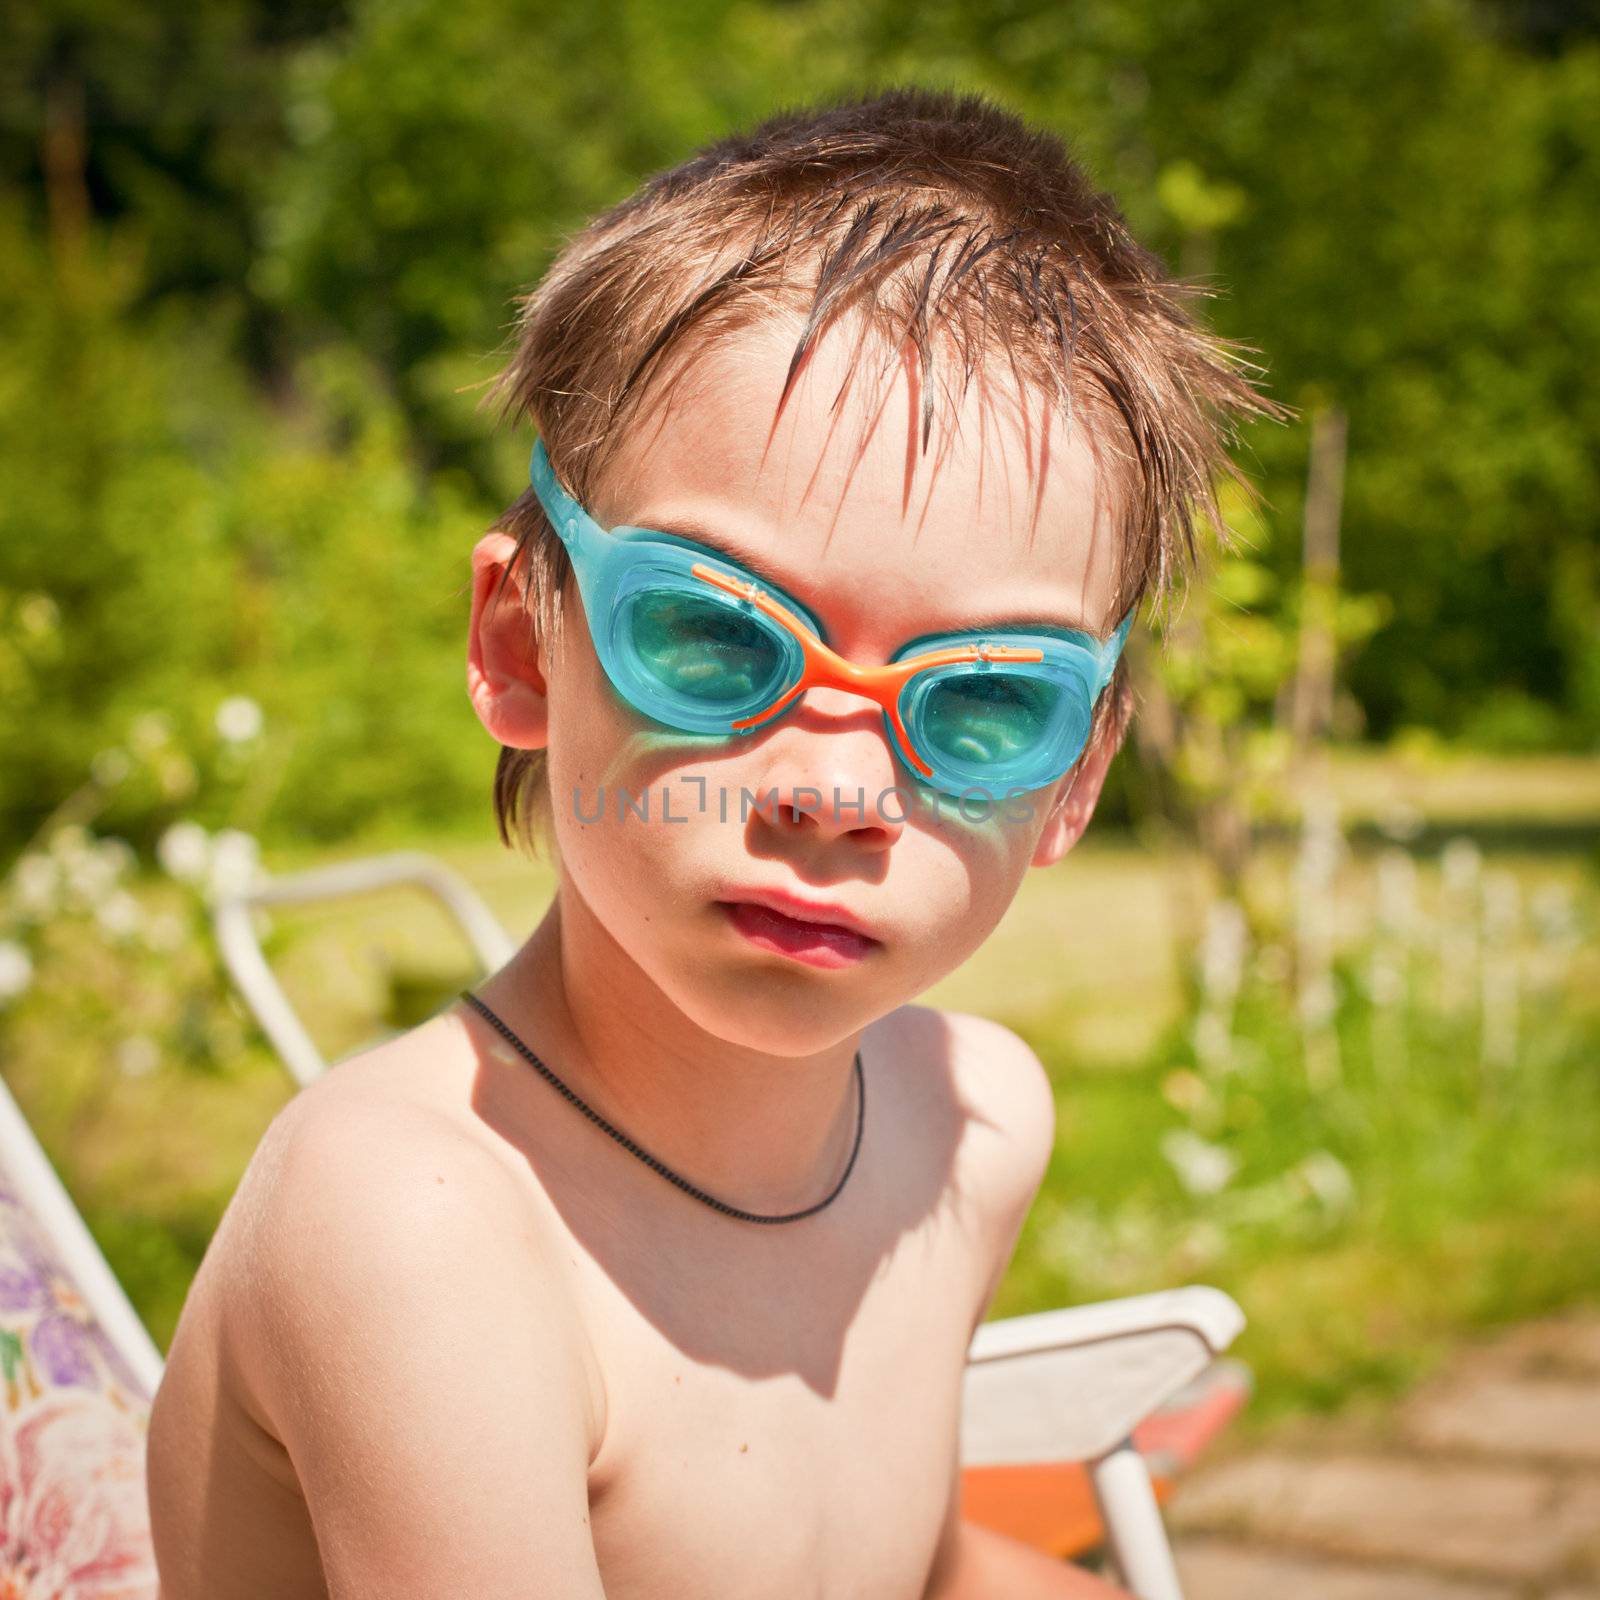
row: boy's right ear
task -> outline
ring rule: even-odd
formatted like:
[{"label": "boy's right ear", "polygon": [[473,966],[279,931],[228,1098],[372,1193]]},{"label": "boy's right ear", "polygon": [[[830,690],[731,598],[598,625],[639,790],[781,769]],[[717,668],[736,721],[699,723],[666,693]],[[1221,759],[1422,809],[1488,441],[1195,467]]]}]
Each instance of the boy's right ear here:
[{"label": "boy's right ear", "polygon": [[487,732],[505,747],[540,750],[548,743],[548,690],[541,642],[515,577],[500,591],[501,580],[516,551],[516,539],[498,530],[484,535],[473,549],[473,594],[468,649],[467,679],[470,699]]}]

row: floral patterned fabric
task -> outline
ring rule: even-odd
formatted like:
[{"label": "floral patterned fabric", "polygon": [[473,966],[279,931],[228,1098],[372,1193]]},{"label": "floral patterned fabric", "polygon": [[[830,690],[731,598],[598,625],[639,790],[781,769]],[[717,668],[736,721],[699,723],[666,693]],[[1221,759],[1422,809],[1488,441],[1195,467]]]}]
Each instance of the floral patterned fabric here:
[{"label": "floral patterned fabric", "polygon": [[150,1397],[95,1318],[31,1212],[0,1169],[0,1407],[0,1600],[156,1600],[157,1582],[148,1519],[143,1463]]}]

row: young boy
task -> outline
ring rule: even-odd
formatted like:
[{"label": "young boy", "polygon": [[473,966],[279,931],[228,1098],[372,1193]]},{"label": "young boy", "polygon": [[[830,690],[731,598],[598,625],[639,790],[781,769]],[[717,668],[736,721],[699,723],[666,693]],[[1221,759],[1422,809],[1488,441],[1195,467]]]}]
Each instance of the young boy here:
[{"label": "young boy", "polygon": [[1270,408],[1056,141],[979,99],[903,91],[771,122],[668,171],[576,236],[528,299],[499,397],[538,428],[531,488],[474,551],[468,681],[475,712],[503,749],[495,794],[501,834],[553,847],[560,887],[540,925],[507,965],[426,1026],[344,1063],[282,1111],[261,1143],[194,1283],[150,1424],[150,1496],[165,1600],[905,1600],[1109,1594],[1096,1579],[959,1520],[958,1399],[966,1348],[999,1282],[1053,1146],[1053,1090],[1030,1047],[997,1023],[909,1003],[984,942],[1030,868],[1056,863],[1086,828],[1128,714],[1118,652],[1140,595],[1166,581],[1211,499],[1231,420]]}]

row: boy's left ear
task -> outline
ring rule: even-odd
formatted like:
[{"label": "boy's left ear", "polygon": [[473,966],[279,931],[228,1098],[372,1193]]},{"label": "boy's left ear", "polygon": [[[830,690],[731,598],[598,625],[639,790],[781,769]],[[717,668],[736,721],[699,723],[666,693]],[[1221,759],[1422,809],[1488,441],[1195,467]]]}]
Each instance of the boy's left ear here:
[{"label": "boy's left ear", "polygon": [[487,732],[507,748],[540,749],[547,745],[549,732],[549,692],[544,672],[543,641],[530,636],[530,618],[511,585],[511,604],[495,605],[501,579],[516,553],[516,541],[504,531],[491,531],[480,538],[472,554],[473,594],[468,643],[467,675],[469,696]]},{"label": "boy's left ear", "polygon": [[1087,748],[1074,772],[1059,781],[1060,791],[1038,840],[1031,864],[1038,867],[1051,866],[1078,842],[1091,820],[1119,742],[1113,735],[1108,721]]}]

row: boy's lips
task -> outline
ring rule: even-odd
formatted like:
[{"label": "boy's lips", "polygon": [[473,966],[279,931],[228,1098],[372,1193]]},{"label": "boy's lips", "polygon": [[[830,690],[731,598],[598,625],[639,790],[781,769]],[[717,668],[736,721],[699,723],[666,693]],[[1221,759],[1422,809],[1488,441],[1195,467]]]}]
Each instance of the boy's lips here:
[{"label": "boy's lips", "polygon": [[855,916],[841,907],[811,902],[783,891],[737,890],[717,902],[738,932],[755,944],[815,965],[835,967],[857,962],[879,943]]},{"label": "boy's lips", "polygon": [[786,890],[738,889],[720,897],[722,904],[746,904],[764,908],[791,920],[816,926],[845,930],[872,942],[877,942],[864,922],[846,909],[835,904],[809,901]]},{"label": "boy's lips", "polygon": [[872,940],[838,926],[803,922],[748,902],[718,902],[732,926],[749,944],[816,967],[841,968],[861,961],[873,946]]}]

